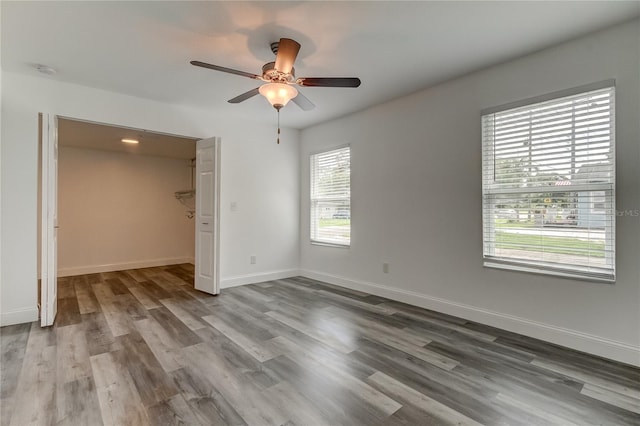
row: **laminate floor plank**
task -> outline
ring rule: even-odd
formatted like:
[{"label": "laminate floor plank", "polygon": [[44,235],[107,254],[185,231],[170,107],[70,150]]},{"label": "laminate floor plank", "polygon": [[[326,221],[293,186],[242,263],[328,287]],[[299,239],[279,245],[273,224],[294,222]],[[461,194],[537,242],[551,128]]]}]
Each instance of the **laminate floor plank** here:
[{"label": "laminate floor plank", "polygon": [[1,353],[0,364],[0,398],[5,398],[11,396],[15,390],[17,383],[17,378],[22,367],[23,359],[27,346],[31,324],[23,324],[13,325],[0,328],[0,349]]},{"label": "laminate floor plank", "polygon": [[165,269],[166,272],[175,276],[181,280],[185,283],[193,285],[193,274],[187,270],[179,266],[172,266]]},{"label": "laminate floor plank", "polygon": [[80,315],[81,314],[86,314],[100,311],[100,306],[91,286],[92,285],[88,283],[89,280],[85,283],[78,282],[74,284],[75,292],[77,300]]},{"label": "laminate floor plank", "polygon": [[[570,379],[565,380],[562,375],[534,366],[527,366],[523,364],[508,364],[500,362],[486,360],[482,362],[477,362],[472,365],[465,365],[464,360],[462,368],[472,370],[471,376],[476,376],[470,380],[480,383],[484,382],[486,386],[524,401],[536,408],[577,423],[586,425],[593,424],[632,424],[634,416],[640,421],[640,417],[627,410],[621,410],[617,407],[586,396],[580,393],[581,386],[575,386],[575,382]],[[491,377],[491,384],[486,384],[484,377]]]},{"label": "laminate floor plank", "polygon": [[129,292],[125,294],[119,294],[114,297],[115,302],[119,304],[120,311],[124,313],[128,316],[130,320],[134,321],[146,318],[148,315],[148,311],[139,301],[134,295]]},{"label": "laminate floor plank", "polygon": [[474,322],[303,277],[295,277],[224,289],[216,297],[194,289],[194,265],[182,264],[59,278],[58,315],[53,327],[41,328],[38,322],[0,328],[0,425],[147,425],[336,426],[421,425],[588,426],[593,425],[640,426],[640,369]]},{"label": "laminate floor plank", "polygon": [[266,361],[278,355],[278,354],[270,350],[259,342],[253,340],[236,329],[231,325],[220,319],[214,316],[202,317],[208,323],[222,333],[256,359],[257,361],[262,362]]},{"label": "laminate floor plank", "polygon": [[343,353],[348,354],[357,348],[352,342],[345,342],[341,340],[335,335],[309,325],[276,311],[271,311],[266,313],[266,315],[317,340]]},{"label": "laminate floor plank", "polygon": [[153,276],[153,281],[165,289],[170,291],[177,286],[188,285],[185,281],[172,274],[163,270]]},{"label": "laminate floor plank", "polygon": [[[57,289],[57,296],[59,299],[70,298],[74,298],[76,297],[74,285],[74,281],[79,282],[86,283],[86,279],[78,280],[80,279],[72,280],[63,277],[57,280],[57,284],[58,288]],[[83,275],[81,278],[85,278]],[[71,278],[76,278],[75,276]]]},{"label": "laminate floor plank", "polygon": [[[531,362],[531,364],[569,377],[578,380],[582,383],[596,385],[602,388],[625,395],[640,401],[640,382],[622,384],[617,381],[613,381],[603,377],[596,371],[585,372],[572,366],[568,366],[540,359],[536,359]],[[624,379],[631,379],[628,376]]]},{"label": "laminate floor plank", "polygon": [[137,282],[140,283],[148,280],[148,277],[142,271],[137,269],[132,269],[134,270],[129,270],[125,271],[127,274]]},{"label": "laminate floor plank", "polygon": [[532,424],[545,424],[561,426],[579,426],[579,424],[571,421],[570,419],[560,417],[548,411],[540,409],[531,405],[525,400],[521,400],[510,395],[499,393],[494,399],[507,404],[511,407],[514,407],[538,417],[541,421]]},{"label": "laminate floor plank", "polygon": [[323,414],[313,403],[308,400],[286,381],[282,381],[271,387],[263,391],[271,396],[271,400],[275,402],[278,409],[286,413],[293,423],[299,425],[330,426],[327,419]]},{"label": "laminate floor plank", "polygon": [[129,333],[133,328],[131,318],[123,311],[122,306],[117,300],[115,295],[108,284],[104,283],[92,285],[95,294],[100,304],[102,311],[113,336],[120,336]]},{"label": "laminate floor plank", "polygon": [[134,296],[143,307],[148,310],[160,307],[162,304],[153,297],[146,289],[139,285],[135,286],[129,288],[130,293]]},{"label": "laminate floor plank", "polygon": [[233,288],[233,293],[242,295],[248,300],[258,305],[266,303],[273,301],[276,296],[272,294],[265,294],[261,292],[246,286],[241,286]]},{"label": "laminate floor plank", "polygon": [[18,379],[20,375],[27,346],[31,324],[19,324],[0,328],[0,424],[5,425],[9,424],[14,405],[13,403],[15,391],[18,384]]},{"label": "laminate floor plank", "polygon": [[289,420],[285,413],[279,412],[270,397],[262,393],[251,382],[248,378],[229,368],[230,364],[215,351],[211,351],[206,342],[183,349],[187,361],[198,370],[210,377],[226,400],[230,402],[234,408],[248,425],[282,425]]},{"label": "laminate floor plank", "polygon": [[105,284],[108,285],[111,291],[114,295],[127,294],[129,293],[128,287],[124,284],[119,276],[118,276],[114,278],[110,278],[105,280]]},{"label": "laminate floor plank", "polygon": [[98,273],[92,273],[94,274],[90,274],[84,275],[87,284],[90,285],[98,283],[100,283],[102,279],[101,275]]},{"label": "laminate floor plank", "polygon": [[219,425],[217,424],[234,425],[247,425],[244,420],[233,407],[207,378],[200,371],[196,372],[190,367],[186,367],[170,373],[181,393],[201,423]]},{"label": "laminate floor plank", "polygon": [[209,316],[217,310],[211,308],[218,305],[222,306],[225,304],[220,304],[220,297],[218,297],[211,299],[217,303],[213,304],[208,300],[204,303],[189,292],[182,290],[173,292],[172,297],[159,299],[162,301],[168,299],[173,300],[186,311],[197,317]]},{"label": "laminate floor plank", "polygon": [[122,347],[121,351],[113,352],[118,362],[126,367],[129,372],[144,405],[147,406],[154,405],[163,402],[177,394],[178,390],[172,380],[165,372],[157,359],[142,337],[139,333],[132,333],[117,338]]},{"label": "laminate floor plank", "polygon": [[127,273],[127,271],[117,271],[117,279],[128,289],[133,286],[136,286],[139,282],[132,277],[132,276]]},{"label": "laminate floor plank", "polygon": [[252,355],[248,353],[232,340],[212,326],[197,331],[210,350],[216,353],[216,355],[222,358],[225,363],[229,365],[232,370],[237,372],[249,379],[255,388],[264,389],[274,385],[277,381],[268,369],[265,368],[263,363],[256,360]]},{"label": "laminate floor plank", "polygon": [[192,409],[182,396],[178,394],[166,400],[147,408],[147,410],[151,424],[156,425],[171,426],[176,425],[204,425],[213,424],[209,418],[206,424],[198,420]]},{"label": "laminate floor plank", "polygon": [[91,357],[91,363],[97,391],[103,423],[107,425],[146,425],[150,423],[147,413],[133,380],[126,368],[116,360],[116,354],[109,352]]},{"label": "laminate floor plank", "polygon": [[56,381],[59,385],[78,380],[92,377],[89,355],[85,333],[85,324],[76,324],[57,328],[56,333],[57,340],[56,345],[60,350],[57,351],[57,376]]},{"label": "laminate floor plank", "polygon": [[294,277],[287,280],[291,281],[296,282],[302,285],[307,285],[319,289],[325,289],[333,292],[334,293],[343,295],[347,297],[354,297],[362,299],[372,296],[368,293],[335,285],[328,283],[319,281],[304,277]]},{"label": "laminate floor plank", "polygon": [[370,406],[370,411],[380,411],[383,418],[392,414],[400,408],[401,404],[373,388],[366,383],[352,376],[348,370],[334,364],[324,362],[323,357],[317,357],[314,352],[308,351],[294,343],[283,337],[274,338],[282,349],[281,352],[300,365],[305,366],[310,370],[320,371],[324,369],[324,375],[335,382]]},{"label": "laminate floor plank", "polygon": [[561,347],[557,345],[548,343],[542,344],[538,340],[528,337],[512,333],[507,335],[502,335],[496,340],[498,341],[529,352],[535,354],[537,359],[566,368],[568,368],[586,376],[590,376],[611,382],[620,383],[627,387],[640,390],[640,369],[629,365],[618,363],[613,363],[606,359],[590,355],[574,350]]},{"label": "laminate floor plank", "polygon": [[[214,310],[214,313],[210,314],[202,319],[214,317],[229,324],[246,336],[256,341],[264,341],[272,338],[276,335],[267,327],[249,318],[239,312],[232,306],[223,303]],[[262,315],[263,319],[266,315]]]},{"label": "laminate floor plank", "polygon": [[56,425],[66,425],[70,426],[85,425],[99,426],[103,424],[96,388],[92,377],[84,377],[58,386],[56,392],[56,404],[57,408],[56,417]]},{"label": "laminate floor plank", "polygon": [[[451,374],[455,369],[448,372],[423,361],[412,357],[408,358],[401,352],[370,341],[368,345],[363,343],[359,349],[352,355],[383,373],[398,380],[421,393],[480,423],[488,425],[497,424],[501,420],[506,424],[512,423],[510,418],[504,419],[496,409],[489,404],[491,398],[496,392],[485,391],[480,387],[442,374]],[[422,374],[415,373],[422,370]]]},{"label": "laminate floor plank", "polygon": [[290,289],[294,289],[298,288],[313,295],[320,300],[324,301],[336,306],[342,306],[347,308],[355,306],[378,314],[386,315],[390,315],[398,311],[397,309],[372,303],[368,303],[367,298],[356,298],[342,294],[337,294],[327,290],[308,287],[302,287],[284,280],[279,280],[278,285]]},{"label": "laminate floor plank", "polygon": [[19,380],[20,384],[13,399],[13,410],[10,425],[20,426],[30,424],[52,424],[55,420],[56,413],[55,408],[55,356],[56,348],[51,345],[38,351],[30,351],[25,357],[23,369]]},{"label": "laminate floor plank", "polygon": [[158,285],[153,281],[149,279],[139,283],[139,286],[145,290],[152,297],[154,301],[159,301],[159,300],[172,297],[171,293],[166,291],[165,289]]},{"label": "laminate floor plank", "polygon": [[58,298],[58,312],[57,316],[56,321],[59,327],[63,327],[68,325],[77,324],[81,323],[80,311],[78,303],[78,300],[75,296],[75,290],[73,297]]},{"label": "laminate floor plank", "polygon": [[371,410],[369,405],[361,398],[346,388],[340,383],[326,376],[322,371],[308,369],[286,355],[282,355],[265,362],[265,365],[279,377],[288,383],[307,400],[312,401],[314,405],[326,418],[329,425],[362,425],[381,424],[386,417],[377,410]]},{"label": "laminate floor plank", "polygon": [[472,426],[481,426],[481,424],[470,418],[431,398],[380,372],[377,372],[368,378],[368,382],[373,384],[382,391],[395,398],[401,401],[405,401],[428,413],[438,419],[438,424],[449,425]]},{"label": "laminate floor plank", "polygon": [[583,387],[581,391],[582,394],[593,398],[638,414],[640,414],[640,399],[629,395],[621,393],[589,383],[586,383]]},{"label": "laminate floor plank", "polygon": [[201,342],[201,339],[184,323],[177,318],[171,311],[164,307],[150,310],[150,316],[154,318],[171,337],[180,345],[184,347],[196,344]]},{"label": "laminate floor plank", "polygon": [[31,326],[23,363],[13,401],[13,410],[9,425],[50,424],[55,421],[56,355],[55,337],[56,333],[50,329],[41,329],[35,321]]},{"label": "laminate floor plank", "polygon": [[197,330],[205,327],[206,326],[198,317],[194,315],[190,312],[188,307],[183,305],[180,300],[177,300],[173,298],[168,299],[162,299],[160,303],[165,306],[168,310],[191,330]]},{"label": "laminate floor plank", "polygon": [[85,337],[87,344],[88,351],[91,356],[113,351],[121,349],[121,345],[116,340],[111,330],[103,313],[100,312],[81,315],[85,329]]},{"label": "laminate floor plank", "polygon": [[183,347],[173,339],[171,334],[164,329],[161,324],[152,318],[148,318],[135,322],[137,330],[143,338],[150,349],[163,368],[166,373],[183,367],[185,366],[180,348]]}]

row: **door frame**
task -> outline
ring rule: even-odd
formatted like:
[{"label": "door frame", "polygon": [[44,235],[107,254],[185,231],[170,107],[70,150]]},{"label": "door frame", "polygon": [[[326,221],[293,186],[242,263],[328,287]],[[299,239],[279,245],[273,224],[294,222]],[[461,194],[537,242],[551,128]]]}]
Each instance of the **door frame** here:
[{"label": "door frame", "polygon": [[[51,275],[48,271],[54,271],[57,278],[57,255],[52,263],[47,261],[50,254],[49,243],[57,229],[57,224],[47,219],[48,205],[47,201],[53,192],[57,197],[58,189],[58,178],[52,179],[49,163],[52,159],[52,145],[57,138],[57,127],[51,127],[49,123],[56,123],[58,119],[63,119],[145,131],[153,133],[190,138],[197,141],[205,138],[181,135],[91,120],[82,119],[60,115],[49,112],[42,112],[38,131],[42,142],[41,150],[41,157],[38,165],[41,173],[41,197],[40,213],[41,217],[40,278],[40,292],[41,302],[39,308],[41,327],[54,325],[56,308],[52,310],[45,307],[48,296],[57,296],[57,280],[48,279]],[[214,200],[216,208],[216,215],[214,220],[215,240],[214,264],[216,269],[216,289],[219,294],[219,274],[220,254],[219,250],[220,238],[219,232],[220,226],[219,208],[220,204],[220,138],[216,137],[217,146],[215,171],[217,183],[215,187]],[[57,246],[53,249],[57,250]]]}]

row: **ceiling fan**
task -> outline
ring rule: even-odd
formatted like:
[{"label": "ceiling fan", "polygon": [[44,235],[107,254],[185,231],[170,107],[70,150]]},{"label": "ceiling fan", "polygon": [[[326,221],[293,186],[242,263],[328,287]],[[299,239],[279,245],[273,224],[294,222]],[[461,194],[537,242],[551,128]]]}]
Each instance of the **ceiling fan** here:
[{"label": "ceiling fan", "polygon": [[360,78],[312,77],[296,78],[293,66],[301,46],[297,41],[287,38],[282,38],[277,42],[270,43],[271,50],[276,56],[275,61],[263,65],[261,75],[254,74],[198,61],[190,61],[192,65],[238,75],[265,82],[264,84],[229,100],[228,103],[239,103],[259,94],[263,95],[278,112],[291,100],[303,110],[307,111],[312,109],[316,106],[293,86],[297,85],[304,87],[338,87],[355,88],[361,85]]}]

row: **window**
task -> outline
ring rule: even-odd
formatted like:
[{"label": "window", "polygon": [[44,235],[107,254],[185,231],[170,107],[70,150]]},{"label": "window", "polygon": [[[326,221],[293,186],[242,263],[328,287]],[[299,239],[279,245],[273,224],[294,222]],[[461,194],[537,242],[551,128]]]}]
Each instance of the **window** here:
[{"label": "window", "polygon": [[351,220],[350,193],[350,146],[340,147],[341,148],[310,155],[310,179],[311,183],[310,194],[310,237],[312,243],[342,246],[350,246],[350,224]]},{"label": "window", "polygon": [[614,91],[613,82],[609,81],[513,105],[482,111],[483,170],[483,212],[484,262],[486,266],[608,281],[615,281],[615,208]]}]

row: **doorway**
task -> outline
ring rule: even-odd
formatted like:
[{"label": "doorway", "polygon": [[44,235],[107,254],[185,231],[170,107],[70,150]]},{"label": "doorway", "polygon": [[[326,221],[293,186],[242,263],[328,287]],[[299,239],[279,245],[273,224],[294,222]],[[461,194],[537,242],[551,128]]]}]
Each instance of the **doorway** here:
[{"label": "doorway", "polygon": [[[183,263],[195,263],[195,269],[207,272],[208,283],[198,289],[213,294],[218,294],[219,188],[219,138],[204,140],[69,118],[42,115],[42,208],[41,325],[52,325],[56,313],[57,275],[63,277],[105,273],[121,270],[157,267]],[[210,244],[196,246],[197,214],[202,209],[210,214],[206,221],[210,229]],[[209,144],[214,150],[205,153],[209,165],[208,180],[196,177],[200,147]],[[198,195],[203,184],[202,190],[210,196],[203,198]],[[207,252],[198,257],[198,251],[203,249]]]}]

